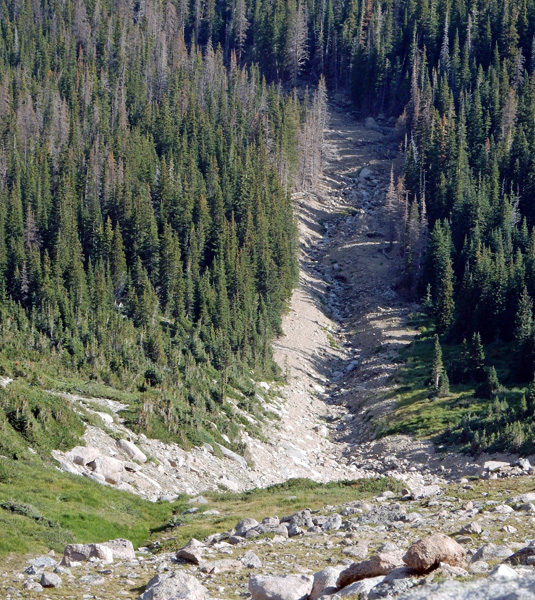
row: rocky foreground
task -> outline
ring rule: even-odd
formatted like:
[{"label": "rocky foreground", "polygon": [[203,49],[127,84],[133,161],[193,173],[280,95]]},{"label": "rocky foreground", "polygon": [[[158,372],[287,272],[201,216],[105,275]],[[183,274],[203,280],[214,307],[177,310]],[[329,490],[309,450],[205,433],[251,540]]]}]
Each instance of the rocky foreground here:
[{"label": "rocky foreground", "polygon": [[[261,522],[247,517],[240,520],[232,530],[214,533],[201,541],[193,539],[177,551],[158,551],[172,546],[172,529],[150,546],[135,550],[129,540],[114,540],[104,544],[72,544],[66,547],[63,557],[49,555],[35,557],[0,576],[0,597],[8,599],[23,598],[99,599],[134,598],[141,600],[221,600],[239,597],[255,600],[336,600],[343,598],[375,599],[384,598],[417,599],[432,598],[519,599],[535,597],[535,493],[529,476],[499,481],[476,479],[445,487],[434,486],[406,488],[396,493],[387,491],[367,501],[355,501],[314,511],[306,509],[282,517],[267,515]],[[213,517],[216,512],[205,497],[190,499],[189,512]]]}]

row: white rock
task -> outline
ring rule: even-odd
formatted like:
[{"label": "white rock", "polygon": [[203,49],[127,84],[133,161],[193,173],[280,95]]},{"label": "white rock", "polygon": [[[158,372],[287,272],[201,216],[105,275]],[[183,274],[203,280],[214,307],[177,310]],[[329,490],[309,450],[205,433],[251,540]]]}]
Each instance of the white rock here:
[{"label": "white rock", "polygon": [[131,541],[123,538],[118,538],[104,543],[101,545],[108,547],[112,552],[114,559],[121,560],[135,560],[136,558],[135,550]]},{"label": "white rock", "polygon": [[124,465],[122,461],[111,457],[98,455],[94,460],[87,464],[87,466],[92,469],[95,474],[103,476],[108,483],[115,484],[120,483],[124,470]]},{"label": "white rock", "polygon": [[120,439],[117,443],[118,447],[126,453],[131,459],[141,463],[146,463],[147,459],[146,455],[132,442],[125,439]]},{"label": "white rock", "polygon": [[65,457],[72,461],[74,463],[78,465],[84,466],[96,459],[100,452],[97,448],[92,447],[88,446],[76,446],[65,454]]},{"label": "white rock", "polygon": [[265,576],[258,575],[250,576],[248,589],[251,594],[251,600],[306,600],[311,592],[313,587],[314,577],[307,575]]},{"label": "white rock", "polygon": [[517,579],[519,576],[517,572],[509,566],[504,564],[500,564],[493,568],[488,576],[506,580],[510,580]]},{"label": "white rock", "polygon": [[342,565],[337,567],[328,567],[314,574],[314,578],[313,587],[308,600],[316,600],[325,594],[333,594],[337,589],[337,580],[340,573],[344,568]]},{"label": "white rock", "polygon": [[157,575],[148,582],[145,592],[139,596],[139,600],[206,600],[207,596],[207,590],[195,577],[183,571],[176,571],[169,574],[161,575]]}]

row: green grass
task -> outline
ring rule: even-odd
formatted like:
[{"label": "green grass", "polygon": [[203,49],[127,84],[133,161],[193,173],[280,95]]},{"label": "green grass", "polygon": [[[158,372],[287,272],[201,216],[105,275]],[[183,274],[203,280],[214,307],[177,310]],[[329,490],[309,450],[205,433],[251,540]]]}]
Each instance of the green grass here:
[{"label": "green grass", "polygon": [[[400,359],[401,365],[393,380],[393,387],[388,397],[396,400],[395,409],[389,413],[387,420],[376,423],[378,434],[382,436],[396,434],[408,434],[425,438],[435,438],[439,443],[454,444],[454,439],[449,439],[449,432],[459,429],[464,420],[477,418],[488,411],[494,400],[477,397],[476,391],[479,384],[464,384],[450,385],[450,394],[443,398],[435,397],[429,387],[434,341],[434,331],[428,319],[422,314],[412,315],[411,326],[419,328],[420,333],[410,345],[401,352]],[[509,380],[509,363],[507,359],[512,349],[501,344],[484,347],[488,364],[495,366],[501,382]],[[505,399],[512,408],[517,406],[524,391],[522,388],[514,387],[510,389],[505,388],[499,394],[500,399]],[[441,338],[443,361],[447,368],[459,354],[459,346],[449,344]]]},{"label": "green grass", "polygon": [[36,458],[32,460],[11,461],[6,459],[0,459],[0,527],[2,531],[0,538],[0,556],[10,553],[33,553],[50,549],[62,552],[64,545],[75,541],[83,543],[104,541],[119,537],[126,537],[138,546],[148,540],[150,530],[171,518],[174,511],[181,510],[186,504],[186,496],[174,504],[148,502],[134,495],[97,484],[85,478],[60,472],[53,465]]},{"label": "green grass", "polygon": [[63,473],[47,462],[35,458],[31,460],[0,460],[0,557],[10,553],[20,554],[42,552],[52,549],[60,553],[68,542],[100,542],[119,537],[130,539],[136,547],[167,534],[166,549],[180,547],[192,537],[203,538],[212,533],[228,530],[244,517],[262,518],[273,515],[287,515],[307,507],[313,509],[374,496],[386,490],[400,491],[402,485],[395,480],[386,478],[319,484],[306,479],[295,479],[282,484],[238,494],[224,493],[206,493],[210,505],[202,506],[202,510],[217,509],[221,516],[189,515],[180,514],[186,509],[188,497],[183,495],[174,503],[152,503],[134,495],[97,484],[85,478]]},{"label": "green grass", "polygon": [[307,479],[299,478],[265,488],[248,491],[240,494],[220,493],[207,493],[203,494],[210,502],[206,509],[217,509],[221,516],[185,515],[173,520],[176,526],[168,528],[168,542],[162,545],[163,549],[168,550],[182,547],[192,536],[201,539],[215,532],[223,532],[232,528],[243,518],[248,517],[260,520],[268,516],[287,516],[305,508],[318,509],[328,505],[339,505],[345,502],[371,498],[386,490],[400,492],[403,486],[396,480],[387,477],[376,479],[347,480],[323,484],[317,483]]}]

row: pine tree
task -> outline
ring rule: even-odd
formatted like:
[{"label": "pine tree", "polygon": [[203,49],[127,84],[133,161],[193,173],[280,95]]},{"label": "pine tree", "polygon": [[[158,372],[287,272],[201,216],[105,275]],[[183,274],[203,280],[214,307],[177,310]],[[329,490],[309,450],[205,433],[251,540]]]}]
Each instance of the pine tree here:
[{"label": "pine tree", "polygon": [[442,351],[438,335],[435,335],[434,342],[433,355],[431,377],[431,381],[432,389],[436,392],[438,392],[441,386],[441,381],[443,378],[445,371],[442,358]]}]

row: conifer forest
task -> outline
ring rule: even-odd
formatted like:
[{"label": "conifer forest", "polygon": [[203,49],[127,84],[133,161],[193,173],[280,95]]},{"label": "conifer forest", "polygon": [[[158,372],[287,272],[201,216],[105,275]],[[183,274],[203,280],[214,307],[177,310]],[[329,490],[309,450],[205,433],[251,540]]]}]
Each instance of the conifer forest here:
[{"label": "conifer forest", "polygon": [[61,381],[86,381],[135,394],[127,420],[132,427],[186,444],[201,444],[235,433],[236,425],[226,414],[225,396],[235,394],[242,409],[258,413],[254,381],[282,379],[271,349],[298,278],[298,229],[292,206],[293,192],[314,189],[321,174],[322,144],[329,97],[345,94],[355,115],[381,117],[395,123],[404,166],[392,174],[383,214],[390,223],[391,251],[402,253],[404,268],[396,289],[409,301],[419,302],[433,333],[428,369],[430,394],[443,398],[469,387],[487,408],[443,432],[443,440],[472,451],[495,449],[525,452],[535,449],[535,329],[533,321],[535,285],[535,0],[0,0],[0,375],[18,378],[27,386],[0,387],[0,451],[22,457],[24,443],[68,448],[79,433],[79,417],[54,397],[44,401],[37,390]]}]

